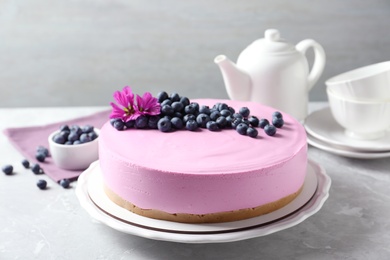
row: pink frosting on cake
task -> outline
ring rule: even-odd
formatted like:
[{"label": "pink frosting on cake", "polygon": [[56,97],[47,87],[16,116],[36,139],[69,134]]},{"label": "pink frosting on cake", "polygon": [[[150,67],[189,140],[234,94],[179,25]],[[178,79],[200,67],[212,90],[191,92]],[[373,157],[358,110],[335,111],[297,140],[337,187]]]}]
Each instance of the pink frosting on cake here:
[{"label": "pink frosting on cake", "polygon": [[[307,164],[307,152],[306,133],[301,124],[287,114],[283,114],[285,124],[274,137],[268,136],[258,127],[259,135],[256,139],[241,135],[231,128],[215,132],[204,129],[194,132],[183,130],[166,133],[155,130],[131,129],[117,132],[108,122],[102,127],[99,138],[99,159],[104,181],[108,188],[124,199],[143,209],[155,209],[170,213],[204,214],[236,210],[255,207],[277,200],[298,191],[304,181]],[[275,109],[255,103],[224,100],[201,99],[191,101],[211,106],[218,102],[224,102],[236,109],[245,106],[251,110],[251,115],[270,120]]]}]

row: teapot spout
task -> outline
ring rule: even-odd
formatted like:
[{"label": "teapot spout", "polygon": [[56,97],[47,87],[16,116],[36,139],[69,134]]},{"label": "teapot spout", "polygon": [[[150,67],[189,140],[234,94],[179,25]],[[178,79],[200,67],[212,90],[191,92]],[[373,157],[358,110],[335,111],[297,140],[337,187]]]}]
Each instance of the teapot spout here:
[{"label": "teapot spout", "polygon": [[251,86],[252,85],[250,76],[245,72],[239,68],[229,59],[224,55],[219,55],[213,60],[219,67],[221,71],[225,85],[229,98],[233,100],[246,101],[250,100]]}]

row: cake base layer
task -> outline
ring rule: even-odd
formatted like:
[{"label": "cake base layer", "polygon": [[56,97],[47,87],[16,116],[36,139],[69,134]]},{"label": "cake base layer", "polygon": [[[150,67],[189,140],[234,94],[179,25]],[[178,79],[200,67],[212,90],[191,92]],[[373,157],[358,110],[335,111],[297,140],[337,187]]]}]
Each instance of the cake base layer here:
[{"label": "cake base layer", "polygon": [[124,208],[136,214],[155,219],[164,220],[182,223],[215,223],[236,221],[251,218],[269,213],[281,208],[288,204],[296,198],[302,190],[303,186],[297,191],[276,201],[262,205],[257,207],[237,210],[227,212],[223,212],[204,214],[195,214],[179,213],[173,214],[158,210],[150,209],[142,209],[120,197],[112,191],[106,186],[104,188],[106,194],[110,199],[112,201],[119,206]]}]

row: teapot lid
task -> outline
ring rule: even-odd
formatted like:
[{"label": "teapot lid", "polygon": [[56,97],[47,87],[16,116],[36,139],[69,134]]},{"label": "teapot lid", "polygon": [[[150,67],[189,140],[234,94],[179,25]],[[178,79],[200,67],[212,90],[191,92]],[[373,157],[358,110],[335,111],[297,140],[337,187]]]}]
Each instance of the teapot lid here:
[{"label": "teapot lid", "polygon": [[284,52],[282,53],[296,51],[295,47],[296,46],[289,43],[287,43],[284,39],[280,37],[280,34],[278,30],[274,29],[267,29],[264,34],[264,38],[253,42],[253,45],[256,45],[256,49],[260,50],[263,52],[275,53]]}]

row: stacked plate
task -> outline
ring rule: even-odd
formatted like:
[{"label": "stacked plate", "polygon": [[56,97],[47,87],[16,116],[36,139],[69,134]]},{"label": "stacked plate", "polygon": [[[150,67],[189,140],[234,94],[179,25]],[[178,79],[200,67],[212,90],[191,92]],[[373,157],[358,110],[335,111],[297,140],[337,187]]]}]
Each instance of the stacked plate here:
[{"label": "stacked plate", "polygon": [[390,131],[388,131],[384,137],[372,140],[360,140],[352,138],[346,135],[343,128],[337,123],[333,117],[329,107],[322,109],[314,112],[307,117],[304,125],[307,132],[308,143],[313,146],[331,153],[347,157],[365,159],[372,159],[390,157]]}]

